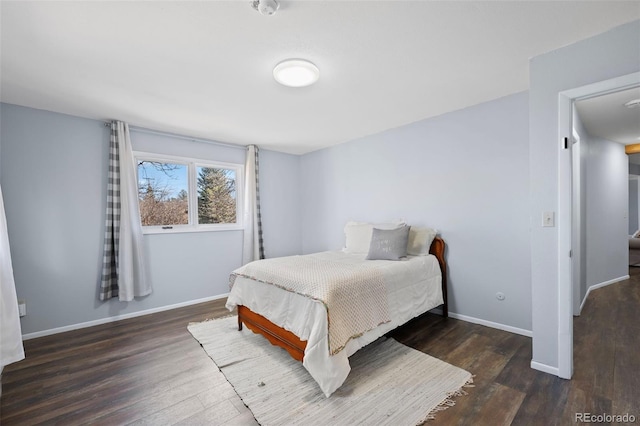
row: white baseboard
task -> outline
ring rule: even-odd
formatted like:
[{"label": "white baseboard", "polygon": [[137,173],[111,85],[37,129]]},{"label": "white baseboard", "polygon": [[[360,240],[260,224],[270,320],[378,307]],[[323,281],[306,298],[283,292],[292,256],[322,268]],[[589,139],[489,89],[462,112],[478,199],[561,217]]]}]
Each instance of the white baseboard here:
[{"label": "white baseboard", "polygon": [[179,303],[140,311],[119,315],[109,317],[100,319],[61,327],[25,334],[22,336],[23,340],[27,340],[65,332],[94,326],[146,315],[197,304],[219,299],[226,298],[229,293],[198,299]]},{"label": "white baseboard", "polygon": [[554,367],[534,361],[532,360],[530,364],[531,368],[536,370],[550,374],[557,376],[559,376],[559,369],[558,367]]},{"label": "white baseboard", "polygon": [[489,327],[521,335],[528,337],[532,337],[532,331],[519,328],[499,323],[489,321],[468,316],[450,312],[449,317],[460,320]]},{"label": "white baseboard", "polygon": [[593,285],[588,288],[584,298],[582,302],[581,302],[579,315],[581,312],[591,291],[600,288],[616,283],[629,279],[630,277],[629,275],[625,275],[625,276],[610,280],[597,284]]},{"label": "white baseboard", "polygon": [[[22,335],[23,340],[27,340],[65,332],[89,327],[108,323],[164,311],[206,302],[221,299],[227,297],[228,293],[184,302],[126,314],[119,315],[86,322],[30,333]],[[451,312],[449,312],[449,317],[509,332],[529,337],[533,336],[531,331],[489,321]],[[437,308],[430,311],[435,313],[442,314],[442,310]]]}]

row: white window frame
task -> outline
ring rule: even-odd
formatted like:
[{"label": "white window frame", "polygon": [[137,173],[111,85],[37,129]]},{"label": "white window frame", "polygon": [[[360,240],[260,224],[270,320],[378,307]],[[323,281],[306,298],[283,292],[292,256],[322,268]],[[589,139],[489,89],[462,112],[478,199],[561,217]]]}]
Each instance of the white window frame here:
[{"label": "white window frame", "polygon": [[[188,224],[156,226],[142,226],[143,234],[161,234],[239,230],[243,230],[244,204],[244,164],[231,163],[177,156],[138,151],[134,151],[133,155],[137,165],[141,161],[147,161],[187,165],[188,199]],[[198,224],[197,167],[232,169],[236,174],[236,223],[230,224]],[[137,174],[138,170],[136,165],[136,182],[139,182]]]}]

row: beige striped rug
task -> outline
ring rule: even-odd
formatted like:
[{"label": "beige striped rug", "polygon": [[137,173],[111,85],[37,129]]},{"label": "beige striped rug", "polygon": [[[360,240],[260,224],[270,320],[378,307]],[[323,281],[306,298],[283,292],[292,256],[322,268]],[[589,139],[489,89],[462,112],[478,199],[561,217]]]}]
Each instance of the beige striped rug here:
[{"label": "beige striped rug", "polygon": [[351,372],[345,383],[329,398],[325,397],[316,383],[300,363],[292,359],[283,349],[272,346],[266,339],[248,330],[238,331],[236,316],[222,319],[189,324],[188,329],[219,368],[260,425],[415,425],[433,417],[436,412],[454,405],[453,397],[467,393],[462,388],[472,382],[472,375],[468,372],[401,344],[390,338],[381,338],[360,350],[350,358]]}]

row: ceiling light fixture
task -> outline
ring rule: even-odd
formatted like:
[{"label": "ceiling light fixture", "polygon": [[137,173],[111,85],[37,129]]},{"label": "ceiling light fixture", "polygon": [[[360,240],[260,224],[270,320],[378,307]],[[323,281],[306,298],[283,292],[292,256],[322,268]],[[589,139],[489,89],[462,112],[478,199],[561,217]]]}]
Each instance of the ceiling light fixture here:
[{"label": "ceiling light fixture", "polygon": [[273,71],[274,78],[280,84],[291,87],[304,87],[315,83],[319,77],[319,69],[312,63],[306,60],[300,59],[287,59],[277,64]]},{"label": "ceiling light fixture", "polygon": [[629,101],[624,104],[625,107],[630,108],[634,108],[640,106],[640,99],[634,99],[630,101]]},{"label": "ceiling light fixture", "polygon": [[279,8],[279,4],[277,0],[255,0],[250,3],[252,8],[259,12],[260,14],[268,16],[274,15]]}]

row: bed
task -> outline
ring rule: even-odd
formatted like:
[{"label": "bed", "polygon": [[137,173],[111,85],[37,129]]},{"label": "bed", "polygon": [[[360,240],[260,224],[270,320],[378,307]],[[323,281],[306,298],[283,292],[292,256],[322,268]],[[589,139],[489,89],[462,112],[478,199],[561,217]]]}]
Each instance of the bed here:
[{"label": "bed", "polygon": [[[399,262],[384,260],[366,260],[364,255],[337,251],[269,260],[273,262],[292,262],[289,269],[300,269],[297,262],[324,262],[330,265],[342,264],[349,268],[359,268],[363,265],[375,269],[382,278],[383,283],[382,291],[388,305],[389,316],[380,320],[379,312],[365,314],[359,311],[370,310],[371,303],[358,307],[356,315],[364,315],[371,323],[360,332],[349,331],[342,340],[333,338],[331,332],[345,321],[336,321],[338,309],[333,309],[331,318],[328,305],[323,301],[274,284],[272,278],[260,278],[252,271],[238,274],[234,271],[231,290],[226,305],[229,310],[237,308],[239,330],[245,325],[254,332],[262,335],[275,345],[285,349],[294,359],[301,361],[328,398],[345,380],[350,370],[348,357],[361,348],[397,327],[437,306],[442,306],[443,316],[448,317],[445,251],[445,242],[441,237],[435,237],[429,247],[428,255],[405,257]],[[261,266],[262,260],[248,265]]]}]

